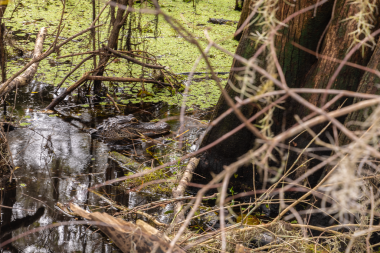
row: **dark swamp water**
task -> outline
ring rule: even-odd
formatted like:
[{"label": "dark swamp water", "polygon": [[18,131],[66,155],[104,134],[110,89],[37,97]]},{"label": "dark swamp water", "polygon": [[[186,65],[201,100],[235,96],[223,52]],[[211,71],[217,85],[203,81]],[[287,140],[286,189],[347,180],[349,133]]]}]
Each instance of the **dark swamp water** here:
[{"label": "dark swamp water", "polygon": [[[28,231],[55,223],[76,220],[65,215],[54,207],[57,202],[66,203],[71,201],[86,209],[96,209],[96,211],[110,211],[103,207],[109,205],[97,196],[87,191],[88,188],[104,181],[122,176],[129,172],[109,158],[109,151],[117,149],[129,154],[138,162],[148,161],[151,166],[152,155],[146,152],[146,148],[156,145],[153,150],[160,155],[166,155],[163,162],[176,158],[182,154],[176,150],[178,144],[172,140],[168,145],[157,145],[153,143],[141,142],[134,145],[129,144],[112,146],[91,137],[87,130],[95,127],[108,117],[116,115],[112,107],[98,105],[84,108],[73,103],[57,107],[56,116],[37,112],[46,106],[54,96],[52,87],[44,83],[34,82],[17,92],[15,107],[14,104],[15,92],[10,95],[7,115],[13,115],[17,122],[30,124],[7,133],[10,149],[12,153],[15,169],[11,184],[0,191],[1,205],[13,208],[1,208],[1,221],[0,243]],[[81,225],[62,225],[26,235],[20,239],[9,244],[0,252],[120,252],[102,234]],[[151,193],[147,191],[125,193],[116,186],[112,185],[97,190],[104,193],[117,202],[129,208],[170,197]],[[132,113],[144,121],[154,118],[163,118],[179,115],[179,107],[151,105],[146,108],[129,108],[124,114]],[[185,153],[197,150],[197,140],[207,126],[195,120],[186,120],[184,136],[188,143]],[[160,222],[168,222],[170,217],[166,214],[173,206],[167,206],[150,210]],[[176,137],[179,121],[169,121],[172,133],[167,136],[159,137],[159,141]],[[195,119],[206,119],[209,114],[199,111],[190,116]]]}]

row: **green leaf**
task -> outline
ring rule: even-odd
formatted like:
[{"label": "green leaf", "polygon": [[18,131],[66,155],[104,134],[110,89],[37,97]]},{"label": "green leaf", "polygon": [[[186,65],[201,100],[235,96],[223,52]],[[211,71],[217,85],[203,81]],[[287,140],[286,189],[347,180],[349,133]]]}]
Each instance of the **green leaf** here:
[{"label": "green leaf", "polygon": [[89,104],[85,104],[81,105],[82,107],[87,108],[89,107]]},{"label": "green leaf", "polygon": [[49,117],[54,117],[58,116],[58,114],[50,114]]},{"label": "green leaf", "polygon": [[175,212],[173,210],[169,210],[164,213],[165,214],[169,214]]},{"label": "green leaf", "polygon": [[29,115],[24,116],[25,119],[30,119],[32,117]]},{"label": "green leaf", "polygon": [[28,123],[24,122],[19,124],[21,125],[19,126],[27,126],[31,124],[32,123]]},{"label": "green leaf", "polygon": [[289,223],[293,224],[298,224],[297,220],[294,220]]}]

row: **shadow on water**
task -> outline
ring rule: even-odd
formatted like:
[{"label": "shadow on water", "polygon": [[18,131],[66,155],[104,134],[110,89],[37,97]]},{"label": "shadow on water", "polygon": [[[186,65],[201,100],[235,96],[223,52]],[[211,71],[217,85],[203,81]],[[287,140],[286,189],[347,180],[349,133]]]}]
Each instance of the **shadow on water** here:
[{"label": "shadow on water", "polygon": [[[18,92],[15,104],[13,100],[14,94],[10,96],[9,104],[15,107],[7,106],[8,115],[14,115],[14,120],[21,123],[30,123],[25,127],[20,127],[8,134],[9,145],[13,158],[15,169],[12,183],[0,191],[1,195],[2,205],[14,208],[1,208],[1,243],[9,239],[32,229],[63,221],[74,220],[53,208],[57,202],[66,203],[72,201],[84,208],[99,211],[110,211],[105,207],[109,205],[94,194],[87,192],[88,188],[104,181],[122,176],[127,172],[119,167],[119,165],[108,158],[109,151],[115,148],[91,137],[84,129],[93,128],[106,118],[115,115],[112,108],[100,107],[100,110],[95,108],[83,108],[70,104],[57,109],[57,115],[49,115],[38,112],[46,106],[54,96],[50,86],[39,82],[35,82]],[[53,228],[30,234],[6,246],[1,252],[118,252],[118,249],[111,244],[106,237],[89,229],[85,226],[72,225]],[[132,192],[128,194],[120,191],[118,187],[110,185],[98,190],[117,202],[130,208],[168,197],[153,195],[146,192]],[[205,129],[205,125],[186,120],[185,129],[189,129],[185,136],[190,142],[186,152],[195,150],[197,146],[195,141]],[[131,147],[124,149],[140,162],[153,159],[145,150],[152,144],[143,142]],[[163,118],[179,114],[178,108],[153,107],[149,114],[154,117]],[[162,222],[169,222],[168,216],[164,213],[172,208],[168,205],[151,211]],[[164,146],[157,145],[154,149],[155,153],[166,154],[172,151]],[[176,121],[170,122],[173,132],[170,136],[175,136],[175,130],[180,124]],[[166,159],[177,159],[169,154]]]}]

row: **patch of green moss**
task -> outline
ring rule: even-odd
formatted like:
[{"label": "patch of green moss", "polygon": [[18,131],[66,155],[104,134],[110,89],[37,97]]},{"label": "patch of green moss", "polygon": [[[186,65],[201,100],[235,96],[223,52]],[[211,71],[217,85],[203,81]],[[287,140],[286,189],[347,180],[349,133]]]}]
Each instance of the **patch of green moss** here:
[{"label": "patch of green moss", "polygon": [[[120,187],[125,190],[132,190],[136,188],[152,181],[165,179],[168,180],[167,182],[159,183],[149,185],[148,183],[146,187],[135,191],[149,191],[149,193],[170,195],[172,192],[172,188],[176,186],[172,181],[177,179],[165,170],[158,170],[148,174],[136,178],[128,179],[121,184]],[[145,167],[138,170],[138,172],[142,172],[145,170],[150,170],[150,167]],[[130,176],[134,174],[133,172],[130,172],[124,176]]]}]

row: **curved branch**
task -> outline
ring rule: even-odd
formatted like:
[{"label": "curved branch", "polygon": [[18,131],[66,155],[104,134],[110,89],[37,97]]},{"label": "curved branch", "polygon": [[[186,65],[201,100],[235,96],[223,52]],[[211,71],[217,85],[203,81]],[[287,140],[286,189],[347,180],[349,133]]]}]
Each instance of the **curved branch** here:
[{"label": "curved branch", "polygon": [[119,53],[119,52],[108,47],[105,47],[105,49],[117,56],[121,58],[123,58],[129,61],[142,66],[145,67],[153,69],[164,69],[165,67],[166,66],[161,66],[149,64],[144,63],[136,59],[126,55]]}]

